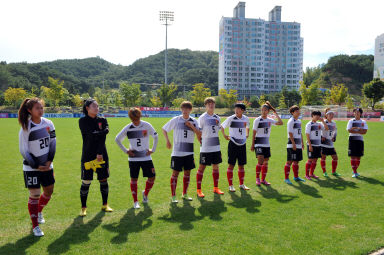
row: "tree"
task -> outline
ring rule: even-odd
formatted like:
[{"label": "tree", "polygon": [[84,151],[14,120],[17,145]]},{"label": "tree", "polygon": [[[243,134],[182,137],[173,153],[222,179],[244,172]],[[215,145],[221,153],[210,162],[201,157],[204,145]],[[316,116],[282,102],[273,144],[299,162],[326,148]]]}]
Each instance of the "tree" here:
[{"label": "tree", "polygon": [[363,85],[363,92],[366,97],[371,100],[372,111],[373,109],[374,111],[374,105],[379,101],[383,98],[384,94],[384,82],[377,78],[370,82]]},{"label": "tree", "polygon": [[140,85],[138,84],[132,83],[134,84],[129,84],[125,82],[121,82],[120,85],[119,89],[122,97],[122,101],[124,106],[134,106],[138,104],[140,100],[141,96],[141,94]]},{"label": "tree", "polygon": [[352,110],[354,107],[354,106],[351,96],[348,94],[346,98],[346,106],[348,110]]},{"label": "tree", "polygon": [[282,94],[279,100],[279,104],[278,108],[281,109],[287,109],[287,106],[285,102],[285,96],[283,95]]},{"label": "tree", "polygon": [[341,105],[346,102],[345,101],[347,97],[348,93],[348,88],[343,84],[337,84],[333,86],[332,87],[330,92],[331,94],[331,101],[335,104]]},{"label": "tree", "polygon": [[157,96],[153,96],[150,101],[151,101],[153,107],[160,107],[161,105],[161,101],[159,97]]},{"label": "tree", "polygon": [[264,104],[266,103],[264,102],[268,101],[266,99],[266,97],[263,93],[259,98],[259,101],[258,102],[260,106]]},{"label": "tree", "polygon": [[259,100],[259,98],[258,97],[254,95],[255,96],[251,96],[250,100],[251,106],[252,108],[256,108],[260,107]]},{"label": "tree", "polygon": [[13,105],[15,107],[17,107],[25,97],[27,93],[23,88],[13,88],[9,87],[4,93],[4,98],[5,100],[9,105]]},{"label": "tree", "polygon": [[169,84],[169,85],[164,83],[157,91],[158,91],[158,95],[164,107],[170,104],[172,100],[175,96],[175,93],[178,87],[173,83]]},{"label": "tree", "polygon": [[94,97],[97,101],[100,104],[104,104],[102,105],[108,104],[108,100],[110,95],[109,94],[107,90],[97,87],[95,89]]},{"label": "tree", "polygon": [[324,104],[327,105],[331,105],[332,103],[331,92],[328,90],[326,90],[324,96]]},{"label": "tree", "polygon": [[74,95],[72,99],[72,103],[77,107],[81,107],[83,104],[83,100],[80,95],[76,94],[78,95]]},{"label": "tree", "polygon": [[180,98],[176,98],[172,101],[172,105],[175,107],[180,107],[181,103],[184,101],[186,101],[186,99],[179,97]]},{"label": "tree", "polygon": [[237,90],[230,89],[228,93],[226,89],[220,89],[219,94],[219,96],[223,99],[225,103],[228,108],[232,107],[237,100],[238,95],[237,94]]},{"label": "tree", "polygon": [[123,105],[122,102],[122,98],[119,90],[112,90],[111,94],[111,98],[112,102],[115,106],[119,107]]},{"label": "tree", "polygon": [[360,102],[360,106],[364,109],[368,109],[369,103],[370,105],[370,100],[364,95]]},{"label": "tree", "polygon": [[307,88],[305,84],[303,83],[301,83],[301,85],[299,89],[301,95],[301,99],[300,106],[309,105],[321,105],[322,103],[322,99],[321,92],[319,89],[319,85],[315,83],[314,83]]},{"label": "tree", "polygon": [[211,92],[209,88],[205,88],[203,83],[198,83],[193,85],[192,96],[191,96],[193,104],[197,106],[203,106],[203,105],[205,98],[211,96]]},{"label": "tree", "polygon": [[41,96],[44,98],[49,102],[55,107],[59,105],[60,101],[62,101],[65,93],[65,90],[63,86],[64,82],[65,81],[60,81],[59,79],[55,79],[51,77],[48,77],[48,87],[42,86],[41,87]]}]

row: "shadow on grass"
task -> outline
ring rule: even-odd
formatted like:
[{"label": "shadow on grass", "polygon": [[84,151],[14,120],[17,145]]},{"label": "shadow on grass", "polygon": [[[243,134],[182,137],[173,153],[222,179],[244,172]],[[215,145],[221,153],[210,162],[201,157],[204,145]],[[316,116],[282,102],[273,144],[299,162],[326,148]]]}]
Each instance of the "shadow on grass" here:
[{"label": "shadow on grass", "polygon": [[223,219],[221,215],[220,214],[227,211],[224,201],[221,200],[221,195],[215,194],[214,195],[214,200],[212,201],[207,201],[204,199],[198,198],[199,201],[201,205],[198,209],[198,210],[202,217],[208,217],[212,220],[214,220],[218,221]]},{"label": "shadow on grass", "polygon": [[189,201],[184,200],[183,202],[183,206],[178,208],[177,204],[173,203],[170,204],[169,214],[167,214],[163,216],[158,218],[159,219],[167,222],[174,223],[180,223],[179,229],[184,230],[190,230],[194,228],[192,222],[196,221],[201,220],[205,217],[203,216],[196,216],[195,213],[195,208],[191,206]]},{"label": "shadow on grass", "polygon": [[35,237],[31,232],[31,234],[22,238],[18,240],[14,243],[10,243],[3,245],[5,246],[0,247],[0,254],[18,254],[22,255],[27,254],[26,251],[27,249],[40,240],[40,238],[39,237]]},{"label": "shadow on grass", "polygon": [[326,179],[312,179],[314,183],[317,183],[320,187],[327,188],[331,188],[335,190],[340,190],[340,191],[344,190],[349,187],[350,188],[356,189],[358,188],[355,182],[348,181],[342,178],[343,177],[338,177],[332,178],[330,177]]},{"label": "shadow on grass", "polygon": [[302,182],[297,182],[298,186],[294,185],[289,185],[292,187],[299,190],[300,191],[305,195],[311,196],[315,198],[323,198],[319,193],[317,189],[316,188],[309,185],[305,184]]},{"label": "shadow on grass", "polygon": [[260,191],[256,191],[262,196],[267,199],[277,199],[275,200],[281,203],[287,203],[295,199],[296,198],[298,198],[298,196],[287,195],[279,193],[276,189],[274,189],[270,186],[266,186],[266,188],[265,188],[262,186],[259,187]]},{"label": "shadow on grass", "polygon": [[135,214],[135,209],[133,208],[129,209],[124,216],[120,219],[119,223],[114,223],[102,226],[108,231],[119,234],[111,239],[111,243],[115,244],[119,244],[127,242],[129,233],[135,233],[140,232],[148,228],[152,225],[152,219],[147,219],[153,215],[152,209],[148,205],[144,204],[144,210],[138,212],[140,213]]},{"label": "shadow on grass", "polygon": [[47,250],[49,254],[61,254],[66,252],[70,250],[70,246],[74,244],[80,244],[86,242],[90,240],[89,235],[91,233],[102,223],[102,219],[106,213],[101,211],[95,215],[91,220],[84,224],[84,217],[79,216],[75,218],[73,222],[65,231],[62,236],[57,239],[48,246]]},{"label": "shadow on grass", "polygon": [[370,184],[379,185],[380,185],[384,186],[384,182],[381,181],[370,177],[360,176],[356,179],[364,181]]},{"label": "shadow on grass", "polygon": [[250,194],[249,194],[245,191],[241,189],[240,188],[241,196],[239,196],[234,192],[229,192],[233,201],[234,202],[228,203],[226,203],[236,208],[245,208],[248,213],[255,213],[260,211],[256,208],[261,206],[261,202],[253,199]]}]

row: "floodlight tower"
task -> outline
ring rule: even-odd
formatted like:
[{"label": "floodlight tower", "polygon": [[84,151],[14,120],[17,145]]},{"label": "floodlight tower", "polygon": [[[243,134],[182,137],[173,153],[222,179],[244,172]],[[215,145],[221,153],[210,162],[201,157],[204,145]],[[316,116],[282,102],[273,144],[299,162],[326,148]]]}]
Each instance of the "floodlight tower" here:
[{"label": "floodlight tower", "polygon": [[168,84],[168,80],[167,73],[168,75],[167,56],[167,28],[174,20],[174,12],[172,11],[160,11],[160,22],[161,22],[163,26],[164,24],[166,29],[165,46],[165,73],[164,78],[165,84]]}]

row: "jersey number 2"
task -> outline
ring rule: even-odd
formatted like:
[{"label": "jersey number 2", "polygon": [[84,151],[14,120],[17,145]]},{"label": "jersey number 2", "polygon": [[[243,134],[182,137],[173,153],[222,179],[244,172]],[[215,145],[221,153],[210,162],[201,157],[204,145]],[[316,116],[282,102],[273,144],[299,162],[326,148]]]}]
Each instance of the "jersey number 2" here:
[{"label": "jersey number 2", "polygon": [[137,140],[137,146],[141,146],[141,139],[139,137]]}]

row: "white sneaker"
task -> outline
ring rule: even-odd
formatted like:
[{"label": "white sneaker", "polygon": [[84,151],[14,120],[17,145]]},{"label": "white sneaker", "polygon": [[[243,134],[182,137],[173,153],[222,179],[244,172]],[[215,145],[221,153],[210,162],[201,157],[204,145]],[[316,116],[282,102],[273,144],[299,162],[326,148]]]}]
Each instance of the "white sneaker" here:
[{"label": "white sneaker", "polygon": [[229,186],[229,191],[234,192],[236,191],[233,185]]},{"label": "white sneaker", "polygon": [[44,216],[43,215],[41,211],[39,214],[38,212],[38,223],[40,224],[44,224],[45,222]]},{"label": "white sneaker", "polygon": [[189,201],[193,201],[193,198],[188,196],[187,194],[183,194],[182,197],[184,200]]},{"label": "white sneaker", "polygon": [[250,189],[245,185],[243,184],[239,186],[241,188],[239,189],[248,190]]},{"label": "white sneaker", "polygon": [[34,236],[39,237],[44,236],[44,234],[40,228],[39,226],[35,226],[37,227],[33,228],[33,232]]},{"label": "white sneaker", "polygon": [[143,201],[141,202],[145,203],[148,203],[148,196],[145,195],[145,191],[142,192],[143,196]]},{"label": "white sneaker", "polygon": [[140,209],[140,205],[138,201],[137,201],[135,202],[134,203],[133,208],[136,209]]},{"label": "white sneaker", "polygon": [[177,196],[174,196],[171,198],[171,202],[174,203],[178,203],[178,201],[176,197]]}]

